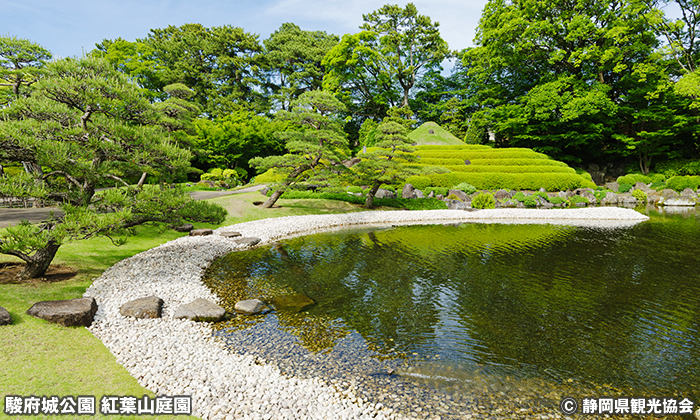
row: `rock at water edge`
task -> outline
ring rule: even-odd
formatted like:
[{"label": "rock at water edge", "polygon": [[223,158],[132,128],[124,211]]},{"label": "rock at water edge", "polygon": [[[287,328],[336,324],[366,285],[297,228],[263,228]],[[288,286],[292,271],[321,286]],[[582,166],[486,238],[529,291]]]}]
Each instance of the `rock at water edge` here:
[{"label": "rock at water edge", "polygon": [[205,299],[198,298],[191,302],[190,303],[181,305],[175,312],[172,319],[187,319],[195,321],[216,322],[224,318],[225,314],[225,310],[218,305]]},{"label": "rock at water edge", "polygon": [[126,303],[120,307],[120,315],[143,319],[148,318],[152,319],[161,317],[163,303],[163,300],[155,296],[150,296],[133,300]]},{"label": "rock at water edge", "polygon": [[263,302],[258,299],[250,299],[248,300],[240,301],[236,303],[234,308],[237,312],[250,315],[256,314],[262,311],[265,306]]},{"label": "rock at water edge", "polygon": [[274,297],[271,301],[277,310],[281,310],[295,312],[300,312],[306,309],[311,306],[315,303],[312,299],[302,294],[292,294],[290,295],[282,295]]}]

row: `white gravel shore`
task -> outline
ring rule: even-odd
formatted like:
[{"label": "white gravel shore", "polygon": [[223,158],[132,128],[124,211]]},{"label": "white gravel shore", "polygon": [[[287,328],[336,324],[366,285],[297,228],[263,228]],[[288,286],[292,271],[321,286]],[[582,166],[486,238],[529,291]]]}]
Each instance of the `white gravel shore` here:
[{"label": "white gravel shore", "polygon": [[[471,211],[454,210],[365,212],[333,215],[295,216],[249,222],[220,228],[211,236],[180,238],[117,263],[96,280],[83,296],[94,297],[100,305],[90,331],[103,342],[138,382],[158,395],[192,395],[193,415],[208,419],[325,419],[399,418],[390,409],[355,397],[352,389],[338,390],[316,379],[287,378],[276,367],[257,361],[254,357],[230,354],[221,342],[212,337],[210,324],[170,319],[178,306],[198,298],[219,301],[200,281],[205,270],[214,259],[240,248],[229,239],[220,236],[221,232],[237,231],[243,235],[261,238],[260,246],[284,238],[356,225],[419,224],[467,222],[490,223],[544,223],[583,226],[630,227],[649,218],[630,209],[607,207],[559,210],[511,209]],[[122,317],[119,313],[120,306],[128,301],[154,294],[164,300],[163,318],[146,320]]]}]

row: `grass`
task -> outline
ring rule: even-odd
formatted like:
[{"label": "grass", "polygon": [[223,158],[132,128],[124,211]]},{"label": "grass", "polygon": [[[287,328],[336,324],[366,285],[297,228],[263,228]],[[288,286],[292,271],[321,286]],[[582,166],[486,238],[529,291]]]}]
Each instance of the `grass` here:
[{"label": "grass", "polygon": [[[121,260],[186,234],[154,226],[140,226],[137,235],[120,247],[115,247],[107,238],[97,238],[65,244],[59,250],[53,263],[71,266],[78,270],[78,275],[70,280],[52,283],[38,281],[24,284],[0,284],[0,305],[9,311],[13,320],[11,325],[0,327],[0,419],[9,418],[4,412],[5,395],[36,396],[63,396],[94,395],[98,404],[96,418],[127,419],[134,416],[104,416],[99,413],[99,399],[104,395],[131,396],[154,395],[140,386],[116,360],[106,347],[85,328],[60,326],[26,315],[25,311],[36,301],[79,298],[96,278],[106,269]],[[273,209],[262,209],[254,205],[253,201],[262,201],[265,197],[257,192],[220,197],[210,200],[226,207],[230,214],[221,226],[273,217],[312,214],[341,213],[364,210],[358,206],[343,202],[316,199],[300,200],[280,199]],[[195,419],[191,416],[148,416],[155,419]],[[0,262],[20,260],[6,255],[0,255]],[[196,228],[220,226],[195,223]],[[61,420],[72,416],[60,415]],[[50,418],[42,415],[31,418]]]}]

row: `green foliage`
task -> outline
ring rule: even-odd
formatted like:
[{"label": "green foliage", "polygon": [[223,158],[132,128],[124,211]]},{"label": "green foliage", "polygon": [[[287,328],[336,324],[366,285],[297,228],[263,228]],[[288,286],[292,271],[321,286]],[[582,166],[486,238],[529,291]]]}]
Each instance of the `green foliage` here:
[{"label": "green foliage", "polygon": [[495,199],[493,195],[489,193],[480,193],[473,197],[471,203],[472,208],[479,209],[495,209]]},{"label": "green foliage", "polygon": [[[411,210],[430,210],[445,209],[447,204],[434,198],[410,199],[382,199],[374,198],[374,204],[378,206],[382,206],[400,208]],[[343,201],[355,204],[365,204],[365,198],[345,193],[315,192],[307,191],[287,190],[281,197],[285,199],[323,199]]]},{"label": "green foliage", "polygon": [[363,193],[363,189],[361,187],[357,186],[348,186],[346,189],[347,192],[356,193]]},{"label": "green foliage", "polygon": [[621,193],[626,193],[632,189],[633,187],[633,186],[627,183],[621,183],[623,184],[619,184],[618,192]]},{"label": "green foliage", "polygon": [[537,200],[536,196],[532,195],[525,197],[523,201],[522,201],[525,207],[532,208],[537,206]]},{"label": "green foliage", "polygon": [[448,195],[449,191],[450,188],[442,187],[430,187],[423,190],[423,191],[426,196],[432,191],[433,191],[435,195],[439,195],[440,194],[444,196]]},{"label": "green foliage", "polygon": [[452,187],[452,189],[460,190],[466,193],[467,194],[472,194],[477,191],[477,188],[472,185],[465,182],[463,182],[459,184]]},{"label": "green foliage", "polygon": [[447,195],[446,199],[451,200],[455,200],[462,201],[460,197],[455,194],[452,193],[452,194]]},{"label": "green foliage", "polygon": [[638,202],[642,203],[646,203],[647,201],[647,194],[643,191],[639,189],[635,189],[632,193],[632,196],[638,200]]},{"label": "green foliage", "polygon": [[583,203],[588,204],[590,203],[588,199],[585,197],[579,195],[575,195],[569,198],[569,202],[572,204]]},{"label": "green foliage", "polygon": [[652,181],[650,177],[645,175],[639,174],[626,174],[628,175],[621,176],[617,178],[618,184],[628,184],[633,185],[637,183],[637,182],[641,182],[647,184],[651,183]]},{"label": "green foliage", "polygon": [[413,185],[415,189],[423,190],[427,188],[431,185],[431,180],[428,176],[424,176],[413,175],[406,178],[406,183]]},{"label": "green foliage", "polygon": [[600,201],[605,198],[607,194],[608,190],[597,190],[593,193],[598,203],[602,202]]},{"label": "green foliage", "polygon": [[525,198],[526,198],[525,194],[521,191],[518,191],[512,198],[520,202],[524,202]]},{"label": "green foliage", "polygon": [[687,188],[690,188],[696,191],[700,185],[700,176],[673,176],[666,181],[666,187],[680,192]]},{"label": "green foliage", "polygon": [[659,191],[657,190],[665,189],[666,187],[666,183],[663,181],[656,181],[658,182],[653,182],[650,184],[650,188]]},{"label": "green foliage", "polygon": [[[38,80],[40,76],[42,67],[52,58],[51,53],[42,47],[26,39],[22,39],[12,36],[0,36],[0,105],[5,105],[21,96],[30,93],[23,91]],[[12,87],[6,91],[2,88],[2,86]]]},{"label": "green foliage", "polygon": [[566,202],[566,199],[563,198],[558,196],[554,196],[556,197],[551,197],[549,200],[551,203],[556,205],[559,204]]},{"label": "green foliage", "polygon": [[264,45],[265,69],[268,76],[267,86],[270,90],[274,101],[283,109],[288,109],[291,102],[307,91],[321,89],[325,70],[321,63],[328,51],[339,43],[338,36],[321,31],[307,31],[292,23],[283,23],[280,28],[271,34],[269,38],[263,41]]},{"label": "green foliage", "polygon": [[649,174],[650,181],[653,183],[656,183],[663,182],[666,180],[666,176],[663,174]]}]

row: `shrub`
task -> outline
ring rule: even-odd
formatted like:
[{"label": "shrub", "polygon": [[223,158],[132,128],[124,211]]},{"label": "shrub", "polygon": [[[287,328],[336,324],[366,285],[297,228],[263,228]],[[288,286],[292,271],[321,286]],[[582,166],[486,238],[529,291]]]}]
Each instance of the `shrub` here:
[{"label": "shrub", "polygon": [[356,193],[363,193],[363,189],[361,187],[357,186],[348,186],[346,189],[347,192]]},{"label": "shrub", "polygon": [[619,184],[618,192],[621,193],[625,193],[631,190],[633,186],[628,183],[621,183],[623,184]]},{"label": "shrub", "polygon": [[441,194],[441,195],[445,196],[449,194],[449,188],[443,187],[430,187],[422,191],[426,196],[432,191],[433,191],[435,195]]},{"label": "shrub", "polygon": [[529,208],[538,206],[537,205],[537,200],[535,195],[526,196],[523,202],[524,206]]},{"label": "shrub", "polygon": [[461,183],[466,182],[474,186],[478,189],[489,190],[505,189],[510,190],[536,190],[543,186],[548,191],[573,190],[586,184],[586,181],[578,175],[574,174],[540,174],[486,173],[475,173],[454,172],[446,174],[433,174],[429,176],[433,186],[442,187],[450,187]]},{"label": "shrub", "polygon": [[446,199],[453,200],[457,200],[462,201],[457,195],[453,194],[449,194],[446,198]]},{"label": "shrub", "polygon": [[653,182],[650,186],[650,188],[659,191],[657,190],[665,189],[666,187],[666,183],[662,181],[660,182]]},{"label": "shrub", "polygon": [[417,189],[422,190],[428,188],[431,184],[431,179],[426,176],[420,176],[414,175],[406,178],[406,183],[413,185]]},{"label": "shrub", "polygon": [[436,173],[447,173],[451,172],[449,169],[443,166],[438,166],[420,165],[416,165],[420,171],[421,175],[426,175]]},{"label": "shrub", "polygon": [[588,199],[585,197],[579,195],[575,195],[575,196],[569,198],[569,200],[571,204],[582,203],[586,203],[586,204],[590,203]]},{"label": "shrub", "polygon": [[489,193],[480,193],[472,198],[471,207],[477,209],[495,209],[495,199],[493,195]]},{"label": "shrub", "polygon": [[628,184],[633,185],[638,182],[642,182],[648,184],[652,182],[651,178],[648,176],[640,174],[628,174],[617,178],[618,184]]},{"label": "shrub", "polygon": [[285,175],[281,173],[276,173],[273,168],[264,173],[260,174],[255,177],[255,182],[259,184],[264,184],[280,182],[285,179]]},{"label": "shrub", "polygon": [[553,204],[560,204],[565,202],[566,201],[564,198],[557,196],[550,198],[550,202]]},{"label": "shrub", "polygon": [[605,190],[598,190],[594,192],[594,196],[599,203],[606,197],[607,193],[607,191]]},{"label": "shrub", "polygon": [[664,182],[666,180],[666,176],[662,174],[650,174],[649,177],[652,183]]},{"label": "shrub", "polygon": [[526,197],[522,191],[518,191],[512,198],[520,202],[524,202],[524,201]]},{"label": "shrub", "polygon": [[467,194],[472,194],[478,190],[472,185],[465,182],[461,183],[451,188],[453,189],[460,190],[466,193]]},{"label": "shrub", "polygon": [[5,166],[3,169],[4,174],[8,176],[15,176],[25,171],[22,167]]},{"label": "shrub", "polygon": [[522,166],[508,166],[486,165],[445,165],[443,166],[453,172],[487,173],[497,172],[500,173],[530,173],[534,174],[543,173],[567,173],[574,174],[576,173],[574,169],[569,167],[555,166],[542,166],[538,165]]},{"label": "shrub", "polygon": [[666,187],[680,192],[686,188],[690,188],[694,190],[698,189],[700,185],[700,176],[673,176],[666,181]]},{"label": "shrub", "polygon": [[647,194],[643,191],[639,189],[632,191],[632,196],[636,198],[639,201],[637,202],[646,203],[647,201]]}]

